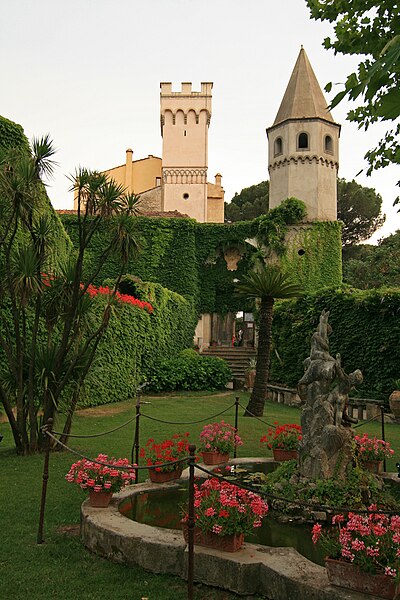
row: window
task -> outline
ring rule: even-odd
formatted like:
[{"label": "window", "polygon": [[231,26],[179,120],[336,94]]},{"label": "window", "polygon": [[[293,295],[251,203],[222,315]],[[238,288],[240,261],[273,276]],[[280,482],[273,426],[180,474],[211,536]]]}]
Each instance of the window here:
[{"label": "window", "polygon": [[282,139],[281,137],[277,137],[274,143],[274,156],[277,156],[282,154],[283,152],[283,144]]},{"label": "window", "polygon": [[185,199],[185,200],[189,199],[189,195],[188,193],[184,193],[183,195],[183,199]]},{"label": "window", "polygon": [[326,135],[324,139],[324,149],[326,153],[333,153],[333,140],[331,136],[327,135]]},{"label": "window", "polygon": [[304,133],[300,133],[298,137],[298,150],[310,149],[309,148],[309,139],[308,134],[303,132]]}]

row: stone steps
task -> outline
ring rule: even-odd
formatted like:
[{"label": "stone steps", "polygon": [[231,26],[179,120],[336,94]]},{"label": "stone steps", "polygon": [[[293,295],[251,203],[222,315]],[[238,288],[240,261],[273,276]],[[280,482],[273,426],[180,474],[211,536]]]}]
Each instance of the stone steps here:
[{"label": "stone steps", "polygon": [[231,369],[234,378],[244,380],[245,378],[245,372],[249,365],[250,359],[256,357],[257,353],[255,349],[251,347],[240,347],[218,346],[212,346],[203,350],[201,355],[218,357],[226,361]]}]

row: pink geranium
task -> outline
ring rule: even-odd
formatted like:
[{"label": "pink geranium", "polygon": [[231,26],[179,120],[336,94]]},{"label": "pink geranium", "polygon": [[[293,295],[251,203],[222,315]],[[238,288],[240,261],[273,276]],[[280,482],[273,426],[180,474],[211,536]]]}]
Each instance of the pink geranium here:
[{"label": "pink geranium", "polygon": [[117,492],[123,487],[131,483],[135,480],[135,471],[129,463],[128,459],[124,458],[115,459],[104,454],[100,454],[92,461],[85,459],[80,460],[72,464],[65,478],[68,482],[77,484],[83,489],[91,489],[97,492],[106,491]]},{"label": "pink geranium", "polygon": [[232,452],[236,446],[242,445],[243,443],[235,428],[223,420],[221,422],[217,422],[204,426],[200,434],[200,444],[199,448],[200,452],[211,452],[215,451],[223,454]]},{"label": "pink geranium", "polygon": [[[268,513],[268,504],[259,495],[241,488],[226,481],[212,478],[205,481],[200,487],[195,484],[195,525],[205,532],[213,532],[223,536],[233,534],[249,533],[255,528],[261,526],[262,519]],[[188,515],[186,511],[183,516],[183,521],[187,521]]]},{"label": "pink geranium", "polygon": [[312,531],[312,539],[315,544],[320,543],[329,557],[358,565],[363,572],[381,573],[391,577],[400,577],[399,567],[400,557],[400,519],[398,515],[390,516],[374,512],[378,508],[374,505],[370,505],[368,514],[358,514],[350,512],[347,518],[342,515],[333,516],[332,522],[333,528],[323,531],[321,524],[315,524]]}]

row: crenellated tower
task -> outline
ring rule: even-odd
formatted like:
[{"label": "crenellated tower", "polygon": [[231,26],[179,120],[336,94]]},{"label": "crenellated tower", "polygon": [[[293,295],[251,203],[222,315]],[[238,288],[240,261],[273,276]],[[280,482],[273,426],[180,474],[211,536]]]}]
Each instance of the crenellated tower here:
[{"label": "crenellated tower", "polygon": [[172,92],[172,83],[161,83],[160,102],[161,133],[163,140],[162,163],[162,211],[168,211],[176,210],[193,218],[200,222],[208,221],[207,192],[208,140],[208,129],[211,117],[212,83],[208,82],[201,82],[201,92],[192,91],[192,83],[182,83],[181,92]]},{"label": "crenellated tower", "polygon": [[335,123],[305,51],[302,47],[273,125],[267,129],[269,145],[269,165],[270,183],[269,202],[270,208],[274,208],[288,197],[295,197],[305,202],[308,212],[307,221],[333,221],[337,219],[337,177],[339,162],[339,145],[340,125]]}]

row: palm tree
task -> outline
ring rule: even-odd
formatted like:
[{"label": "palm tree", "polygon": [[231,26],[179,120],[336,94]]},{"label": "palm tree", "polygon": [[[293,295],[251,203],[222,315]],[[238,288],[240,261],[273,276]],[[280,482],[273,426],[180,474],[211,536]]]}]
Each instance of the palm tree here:
[{"label": "palm tree", "polygon": [[245,416],[262,416],[265,402],[269,372],[272,331],[273,307],[275,299],[284,299],[298,297],[303,293],[299,285],[290,280],[289,276],[275,267],[264,265],[262,267],[249,273],[236,283],[236,293],[245,299],[259,300],[259,330],[255,380],[251,396],[245,412]]}]

